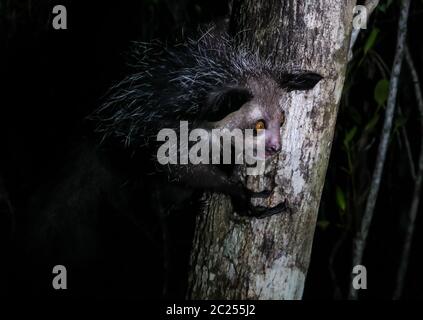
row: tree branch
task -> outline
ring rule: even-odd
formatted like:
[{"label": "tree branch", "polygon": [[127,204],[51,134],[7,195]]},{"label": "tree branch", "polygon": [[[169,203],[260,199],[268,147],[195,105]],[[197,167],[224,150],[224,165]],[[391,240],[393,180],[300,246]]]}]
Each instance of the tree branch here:
[{"label": "tree branch", "polygon": [[414,87],[415,96],[420,117],[420,127],[421,131],[420,140],[420,150],[418,166],[418,170],[415,179],[413,196],[410,209],[407,218],[408,222],[406,228],[404,243],[397,275],[396,287],[394,292],[393,299],[399,299],[401,296],[403,291],[404,283],[408,265],[410,249],[414,232],[415,222],[420,200],[420,195],[422,187],[423,173],[423,98],[419,78],[407,45],[405,51],[405,59],[410,71]]},{"label": "tree branch", "polygon": [[[380,185],[382,174],[387,152],[389,139],[391,131],[398,90],[398,86],[405,46],[408,16],[410,4],[410,0],[402,0],[398,30],[396,51],[390,79],[389,93],[384,123],[377,155],[375,167],[363,217],[362,218],[361,225],[353,240],[353,267],[362,264],[363,253],[365,248],[369,229],[373,216]],[[358,291],[352,287],[353,273],[350,284],[349,299],[357,299],[358,295]]]},{"label": "tree branch", "polygon": [[[362,30],[359,28],[355,29],[354,28],[351,35],[350,46],[349,51],[348,60],[351,61],[353,57],[353,48],[360,32]],[[368,15],[368,20],[371,15],[379,3],[379,0],[367,0],[364,5],[366,8]]]}]

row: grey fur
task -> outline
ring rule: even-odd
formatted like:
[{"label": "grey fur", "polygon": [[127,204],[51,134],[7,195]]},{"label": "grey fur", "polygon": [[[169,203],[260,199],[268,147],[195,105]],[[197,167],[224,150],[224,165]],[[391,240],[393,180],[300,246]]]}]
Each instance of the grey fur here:
[{"label": "grey fur", "polygon": [[210,96],[226,87],[244,86],[247,78],[268,76],[274,78],[280,78],[283,72],[275,70],[269,60],[263,59],[255,52],[250,52],[245,46],[236,44],[236,41],[225,34],[216,35],[211,28],[196,40],[190,39],[185,43],[169,48],[161,42],[143,43],[135,43],[132,52],[132,66],[135,72],[110,89],[107,100],[91,117],[98,121],[97,131],[102,133],[105,138],[112,136],[116,137],[127,146],[137,143],[144,143],[155,136],[160,129],[166,127],[176,127],[179,120],[196,121]]}]

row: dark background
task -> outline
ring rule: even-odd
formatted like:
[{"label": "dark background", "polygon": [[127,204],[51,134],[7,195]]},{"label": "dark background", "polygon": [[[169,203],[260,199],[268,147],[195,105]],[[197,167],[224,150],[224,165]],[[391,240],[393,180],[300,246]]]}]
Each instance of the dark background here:
[{"label": "dark background", "polygon": [[[150,215],[152,211],[148,204],[131,208],[138,215],[129,217],[116,215],[109,207],[99,208],[101,216],[95,223],[97,233],[80,240],[87,245],[84,250],[63,254],[62,242],[48,244],[58,253],[45,255],[42,248],[33,249],[30,236],[34,228],[31,222],[44,202],[58,201],[58,182],[69,167],[84,166],[83,162],[73,162],[73,150],[92,135],[93,126],[84,118],[98,107],[107,89],[126,74],[125,55],[132,40],[148,41],[157,38],[171,43],[183,38],[199,25],[222,19],[229,11],[228,1],[158,0],[128,1],[61,1],[68,11],[68,30],[54,30],[51,24],[54,1],[0,0],[0,75],[1,79],[0,118],[0,181],[13,211],[1,207],[0,226],[2,256],[0,291],[1,295],[48,295],[159,298],[163,297],[162,287],[164,279],[159,221]],[[375,88],[388,78],[394,54],[399,7],[397,1],[381,1],[382,4],[358,39],[354,60],[350,63],[320,210],[304,297],[308,299],[329,299],[345,297],[350,275],[352,236],[363,210],[374,164],[386,100],[386,89],[375,94]],[[414,163],[418,157],[421,136],[409,72],[405,65],[402,73],[397,112],[381,189],[364,259],[368,272],[368,289],[360,296],[365,299],[377,298],[390,299],[393,291],[405,224],[404,215],[409,208],[413,186],[405,144],[404,133],[408,138]],[[184,298],[195,205],[187,212],[176,211],[166,218],[172,244],[169,287],[164,297]],[[422,219],[418,216],[405,289],[404,298],[423,298],[420,253],[422,249]],[[423,1],[414,1],[411,8],[408,40],[420,77],[423,77],[423,49],[421,40]],[[62,263],[68,266],[68,290],[58,293],[51,288],[52,266]]]}]

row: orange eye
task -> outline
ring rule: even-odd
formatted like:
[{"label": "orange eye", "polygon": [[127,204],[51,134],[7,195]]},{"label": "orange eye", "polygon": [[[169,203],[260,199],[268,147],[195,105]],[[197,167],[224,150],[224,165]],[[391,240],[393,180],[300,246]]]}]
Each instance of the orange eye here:
[{"label": "orange eye", "polygon": [[256,122],[255,126],[255,130],[258,131],[265,129],[265,124],[263,120],[260,120]]}]

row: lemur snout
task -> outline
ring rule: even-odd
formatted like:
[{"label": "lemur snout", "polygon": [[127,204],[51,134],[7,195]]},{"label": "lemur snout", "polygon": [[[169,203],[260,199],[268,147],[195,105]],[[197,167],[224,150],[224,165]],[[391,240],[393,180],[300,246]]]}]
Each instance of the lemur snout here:
[{"label": "lemur snout", "polygon": [[272,144],[267,146],[266,147],[266,154],[269,155],[273,155],[277,153],[281,150],[281,146],[278,144]]}]

